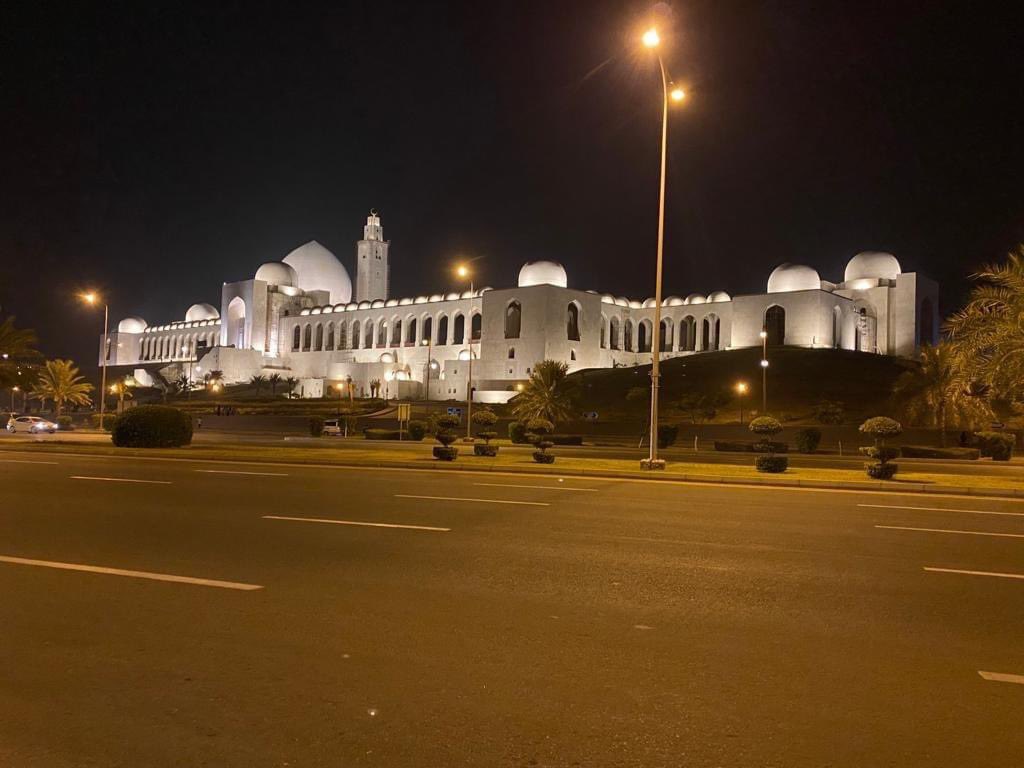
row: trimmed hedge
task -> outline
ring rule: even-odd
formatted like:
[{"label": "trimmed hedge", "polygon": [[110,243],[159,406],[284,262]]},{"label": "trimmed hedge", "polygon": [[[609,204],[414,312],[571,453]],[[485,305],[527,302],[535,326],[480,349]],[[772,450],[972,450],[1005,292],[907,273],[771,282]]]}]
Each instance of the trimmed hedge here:
[{"label": "trimmed hedge", "polygon": [[583,435],[564,435],[552,434],[545,437],[554,445],[557,446],[581,446],[583,443]]},{"label": "trimmed hedge", "polygon": [[323,435],[324,425],[324,419],[320,417],[311,417],[308,422],[310,433],[312,437],[320,437]]},{"label": "trimmed hedge", "polygon": [[758,455],[755,460],[755,466],[757,471],[765,473],[782,473],[786,471],[788,467],[788,457],[784,456],[764,455]]},{"label": "trimmed hedge", "polygon": [[73,426],[72,418],[68,415],[62,415],[57,418],[56,422],[59,430],[64,431],[72,430]]},{"label": "trimmed hedge", "polygon": [[905,458],[957,459],[978,460],[982,452],[976,448],[940,448],[927,446],[905,445],[900,448],[900,457]]},{"label": "trimmed hedge", "polygon": [[[116,422],[118,417],[116,413],[107,413],[104,415],[103,424],[104,430],[111,433]],[[93,413],[90,418],[92,428],[99,428],[99,423],[100,419],[98,413]]]},{"label": "trimmed hedge", "polygon": [[865,465],[867,475],[873,479],[886,480],[890,480],[897,472],[899,466],[890,462],[885,463],[875,463]]},{"label": "trimmed hedge", "polygon": [[113,445],[120,447],[133,447],[154,448],[186,446],[191,443],[193,432],[191,417],[183,411],[172,407],[160,405],[144,405],[130,409],[118,417],[111,432]]},{"label": "trimmed hedge", "polygon": [[420,420],[410,420],[408,423],[408,438],[413,441],[422,441],[426,435],[428,427],[427,422]]},{"label": "trimmed hedge", "polygon": [[1009,461],[1012,456],[1016,439],[1014,433],[984,431],[976,433],[980,452],[982,457],[990,457],[995,461]]},{"label": "trimmed hedge", "polygon": [[400,440],[400,434],[399,430],[384,429],[378,428],[366,428],[364,431],[364,438],[372,440]]},{"label": "trimmed hedge", "polygon": [[658,426],[658,447],[663,449],[669,447],[675,443],[677,439],[679,429],[677,425],[670,425],[664,424]]},{"label": "trimmed hedge", "polygon": [[812,427],[799,430],[795,436],[797,450],[801,453],[810,454],[815,453],[821,441],[822,435],[820,430]]},{"label": "trimmed hedge", "polygon": [[757,452],[769,449],[775,453],[788,453],[788,443],[758,440],[759,441],[740,441],[714,440],[714,447],[716,451],[742,452]]},{"label": "trimmed hedge", "polygon": [[524,423],[517,421],[511,421],[508,426],[508,432],[510,441],[514,444],[524,444],[529,442],[527,435],[527,429]]}]

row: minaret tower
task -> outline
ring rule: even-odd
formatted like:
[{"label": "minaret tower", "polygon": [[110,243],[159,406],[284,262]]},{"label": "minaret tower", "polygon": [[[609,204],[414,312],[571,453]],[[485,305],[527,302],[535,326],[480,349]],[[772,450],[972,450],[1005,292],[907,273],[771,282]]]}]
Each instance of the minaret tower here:
[{"label": "minaret tower", "polygon": [[389,292],[389,263],[388,258],[389,242],[384,240],[381,222],[376,210],[371,210],[367,219],[363,239],[357,242],[357,274],[355,302],[387,299]]}]

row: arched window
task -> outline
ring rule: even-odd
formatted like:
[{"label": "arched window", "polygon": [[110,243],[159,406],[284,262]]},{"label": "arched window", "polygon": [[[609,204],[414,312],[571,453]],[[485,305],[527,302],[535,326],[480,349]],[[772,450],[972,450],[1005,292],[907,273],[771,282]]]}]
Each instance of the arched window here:
[{"label": "arched window", "polygon": [[680,328],[680,332],[679,347],[681,351],[695,351],[696,345],[696,326],[694,316],[687,316],[681,321]]},{"label": "arched window", "polygon": [[363,349],[369,349],[373,348],[374,334],[374,324],[372,320],[367,320],[365,323],[364,340]]},{"label": "arched window", "polygon": [[616,350],[620,349],[620,321],[618,317],[613,317],[610,322],[610,345],[611,349]]},{"label": "arched window", "polygon": [[388,323],[383,320],[378,320],[377,341],[377,347],[380,348],[386,347],[388,342]]},{"label": "arched window", "polygon": [[637,351],[642,353],[651,351],[652,340],[651,336],[652,324],[650,321],[645,319],[638,324],[637,331]]},{"label": "arched window", "polygon": [[717,316],[715,316],[712,329],[713,335],[713,349],[717,350],[721,349],[720,335],[721,321]]},{"label": "arched window", "polygon": [[841,311],[838,306],[833,308],[832,319],[832,347],[837,350],[841,345]]},{"label": "arched window", "polygon": [[608,321],[606,316],[602,314],[601,316],[600,335],[600,348],[603,349],[607,348],[607,329]]},{"label": "arched window", "polygon": [[339,322],[337,332],[336,345],[336,349],[343,350],[348,348],[347,331],[347,324],[344,322]]},{"label": "arched window", "polygon": [[704,317],[701,322],[701,338],[700,351],[708,351],[711,347],[711,323],[709,317]]},{"label": "arched window", "polygon": [[413,346],[417,344],[417,322],[416,318],[411,318],[407,320],[406,340],[406,344]]},{"label": "arched window", "polygon": [[391,338],[391,346],[399,346],[402,342],[402,330],[403,320],[395,318],[393,320],[393,324]]},{"label": "arched window", "polygon": [[447,315],[441,315],[438,321],[438,328],[436,344],[442,346],[448,344],[449,319]]},{"label": "arched window", "polygon": [[244,300],[240,297],[234,297],[228,305],[227,312],[227,333],[226,340],[228,346],[234,346],[240,349],[245,348],[246,338],[246,306]]},{"label": "arched window", "polygon": [[864,351],[865,347],[865,337],[867,334],[868,327],[867,312],[866,308],[862,307],[858,310],[855,334],[855,351]]},{"label": "arched window", "polygon": [[335,346],[335,332],[333,323],[329,323],[327,326],[327,331],[326,335],[325,348],[328,350],[333,350]]},{"label": "arched window", "polygon": [[482,331],[482,316],[480,312],[474,312],[471,321],[471,337],[474,342],[480,340]]},{"label": "arched window", "polygon": [[566,323],[567,339],[576,341],[580,340],[579,323],[579,317],[580,311],[577,302],[570,302],[567,306]]},{"label": "arched window", "polygon": [[360,321],[356,320],[352,324],[351,347],[353,349],[358,349],[360,344],[361,337],[360,332]]},{"label": "arched window", "polygon": [[624,323],[623,328],[623,346],[625,351],[633,352],[633,324],[631,320],[627,319]]},{"label": "arched window", "polygon": [[665,318],[661,320],[660,328],[659,351],[664,352],[672,351],[673,347],[673,321],[669,318]]},{"label": "arched window", "polygon": [[765,314],[764,329],[767,334],[767,345],[783,345],[785,342],[785,312],[784,308],[778,305],[773,305],[766,310]]},{"label": "arched window", "polygon": [[521,330],[521,304],[517,301],[511,301],[507,306],[505,316],[505,339],[519,339]]},{"label": "arched window", "polygon": [[217,334],[211,331],[209,335],[208,345],[211,349],[217,345]]},{"label": "arched window", "polygon": [[454,319],[453,330],[453,344],[462,344],[465,339],[465,317],[461,314],[457,314]]},{"label": "arched window", "polygon": [[421,328],[422,326],[422,335],[421,340],[423,341],[432,342],[433,318],[428,315],[423,318]]},{"label": "arched window", "polygon": [[311,349],[312,339],[312,326],[309,324],[307,324],[304,329],[303,340],[303,351],[308,351]]},{"label": "arched window", "polygon": [[319,323],[316,324],[315,339],[315,351],[322,351],[324,343],[324,332],[323,325]]},{"label": "arched window", "polygon": [[919,337],[918,342],[919,346],[928,345],[933,345],[935,342],[934,325],[934,313],[932,301],[927,297],[922,300],[920,307]]}]

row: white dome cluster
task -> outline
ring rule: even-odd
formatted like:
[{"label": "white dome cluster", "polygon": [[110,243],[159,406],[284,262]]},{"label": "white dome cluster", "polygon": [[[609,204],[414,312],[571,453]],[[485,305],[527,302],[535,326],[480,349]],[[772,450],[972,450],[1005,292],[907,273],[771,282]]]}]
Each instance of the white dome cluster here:
[{"label": "white dome cluster", "polygon": [[539,285],[552,285],[563,288],[567,288],[567,273],[561,264],[551,261],[527,262],[521,269],[518,278],[518,287],[527,287]]},{"label": "white dome cluster", "polygon": [[314,240],[295,249],[284,258],[283,262],[294,270],[297,276],[297,287],[305,291],[318,290],[329,291],[331,303],[346,303],[352,300],[352,284],[348,272],[334,254]]},{"label": "white dome cluster", "polygon": [[132,316],[122,319],[118,324],[117,329],[119,333],[133,334],[142,333],[148,327],[147,323],[143,318],[136,316]]},{"label": "white dome cluster", "polygon": [[209,320],[215,320],[220,318],[219,311],[211,305],[207,303],[195,303],[186,311],[185,322],[193,322]]},{"label": "white dome cluster", "polygon": [[808,290],[816,290],[821,288],[821,279],[817,271],[807,265],[784,263],[774,269],[768,278],[767,293],[777,293]]},{"label": "white dome cluster", "polygon": [[897,259],[891,253],[867,251],[856,254],[848,263],[845,269],[844,280],[848,282],[855,280],[867,279],[878,280],[876,279],[895,280],[901,273],[901,268]]},{"label": "white dome cluster", "polygon": [[297,287],[298,277],[296,270],[288,264],[281,262],[267,262],[259,267],[255,274],[255,279],[267,282],[271,285],[293,287]]}]

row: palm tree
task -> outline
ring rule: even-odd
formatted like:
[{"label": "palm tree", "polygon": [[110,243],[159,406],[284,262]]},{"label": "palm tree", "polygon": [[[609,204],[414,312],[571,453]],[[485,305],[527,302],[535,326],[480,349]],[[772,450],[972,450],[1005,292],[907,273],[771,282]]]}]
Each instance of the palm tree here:
[{"label": "palm tree", "polygon": [[224,375],[223,371],[218,369],[211,370],[208,375],[210,383],[220,383],[223,381]]},{"label": "palm tree", "polygon": [[1010,253],[1005,264],[987,266],[972,276],[976,283],[965,307],[950,318],[946,325],[952,344],[958,367],[970,372],[982,382],[992,388],[995,395],[1012,400],[1024,399],[1024,243]]},{"label": "palm tree", "polygon": [[182,374],[174,380],[176,391],[188,391],[191,387],[191,382],[186,374]]},{"label": "palm tree", "polygon": [[919,356],[919,365],[902,373],[894,384],[894,398],[908,420],[912,423],[923,423],[939,429],[941,441],[945,446],[945,431],[948,425],[959,427],[975,428],[993,419],[993,414],[987,398],[965,374],[965,370],[959,367],[955,352],[947,342],[936,346],[923,346]]},{"label": "palm tree", "polygon": [[61,417],[64,404],[85,405],[92,403],[88,394],[94,390],[94,386],[86,381],[72,361],[58,359],[46,362],[40,371],[39,379],[32,394],[35,397],[53,399],[57,417]]},{"label": "palm tree", "polygon": [[512,400],[512,409],[515,416],[523,423],[537,418],[555,423],[568,419],[572,413],[574,394],[572,384],[567,380],[568,366],[564,362],[552,360],[544,360],[535,365],[531,376],[521,393]]},{"label": "palm tree", "polygon": [[261,392],[262,388],[267,384],[267,377],[257,374],[251,377],[249,382],[255,389],[257,396]]},{"label": "palm tree", "polygon": [[20,373],[24,368],[25,364],[39,357],[38,352],[34,348],[37,341],[34,331],[14,327],[14,317],[7,317],[0,325],[0,388],[9,388],[17,385],[24,386],[26,382]]},{"label": "palm tree", "polygon": [[294,392],[295,387],[298,385],[299,381],[297,378],[291,377],[287,377],[284,381],[287,389],[288,397],[291,398]]},{"label": "palm tree", "polygon": [[276,395],[276,390],[283,380],[283,377],[278,373],[274,373],[267,377],[267,382],[271,389],[272,395]]}]

